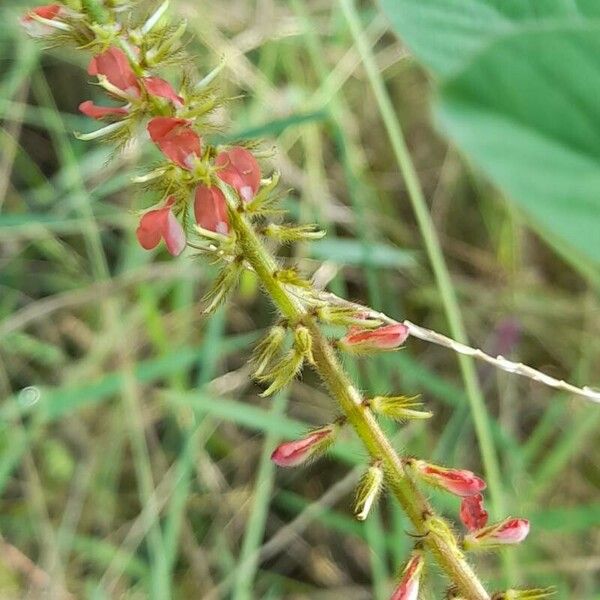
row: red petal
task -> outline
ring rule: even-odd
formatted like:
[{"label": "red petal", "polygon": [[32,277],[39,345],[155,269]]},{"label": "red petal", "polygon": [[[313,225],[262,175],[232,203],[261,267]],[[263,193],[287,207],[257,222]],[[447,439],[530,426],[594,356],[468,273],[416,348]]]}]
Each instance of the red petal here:
[{"label": "red petal", "polygon": [[356,345],[367,346],[376,349],[392,349],[401,345],[407,338],[409,334],[409,330],[405,325],[398,323],[377,328],[373,330],[351,330],[342,341],[351,346]]},{"label": "red petal", "polygon": [[53,20],[58,15],[61,10],[61,6],[57,4],[50,4],[48,5],[40,6],[30,11],[24,18],[26,20],[32,20],[32,13],[42,18],[49,20]]},{"label": "red petal", "polygon": [[169,117],[156,117],[150,121],[147,128],[151,138],[168,158],[184,169],[190,169],[193,162],[193,158],[201,155],[201,138],[191,127],[191,122],[184,119]]},{"label": "red petal", "polygon": [[420,468],[423,473],[431,479],[438,485],[450,492],[463,497],[476,495],[487,487],[484,480],[478,477],[469,470],[448,469],[424,463]]},{"label": "red petal", "polygon": [[184,249],[186,245],[186,239],[185,232],[181,224],[177,219],[172,211],[169,209],[163,232],[163,236],[169,253],[174,256],[178,256]]},{"label": "red petal", "polygon": [[160,209],[152,210],[144,214],[141,218],[139,226],[136,232],[137,237],[140,244],[144,249],[149,250],[155,248],[161,240],[170,209],[166,207]]},{"label": "red petal", "polygon": [[196,222],[204,229],[218,233],[227,234],[229,230],[228,218],[225,198],[220,190],[215,187],[208,187],[200,185],[196,189],[194,207]]},{"label": "red petal", "polygon": [[149,94],[169,100],[176,107],[182,106],[184,101],[182,97],[178,96],[173,87],[166,81],[157,77],[147,77],[143,79],[145,87]]},{"label": "red petal", "polygon": [[215,161],[215,166],[220,167],[217,173],[218,177],[236,189],[243,200],[248,202],[254,197],[260,186],[260,182],[261,174],[260,167],[255,157],[246,149],[240,146],[236,146],[227,151],[219,153]]},{"label": "red petal", "polygon": [[480,493],[474,496],[464,497],[461,503],[460,512],[460,519],[469,531],[473,531],[482,528],[486,525],[488,518],[488,512],[484,509],[483,502],[483,497]]},{"label": "red petal", "polygon": [[423,566],[423,558],[421,554],[414,554],[409,561],[402,575],[401,582],[392,595],[391,600],[417,600],[420,586],[420,577]]},{"label": "red petal", "polygon": [[139,86],[137,77],[132,68],[127,57],[123,51],[115,47],[111,47],[106,51],[96,56],[92,59],[88,68],[88,73],[93,76],[104,75],[111,84],[125,92],[134,96],[139,96]]},{"label": "red petal", "polygon": [[317,444],[332,433],[331,429],[325,429],[313,433],[301,439],[280,444],[274,451],[271,456],[271,460],[280,467],[293,467],[298,465],[310,458],[312,451]]},{"label": "red petal", "polygon": [[85,101],[79,105],[80,112],[89,117],[95,119],[102,119],[109,116],[119,116],[128,114],[128,112],[125,108],[119,107],[103,107],[95,105],[92,101]]}]

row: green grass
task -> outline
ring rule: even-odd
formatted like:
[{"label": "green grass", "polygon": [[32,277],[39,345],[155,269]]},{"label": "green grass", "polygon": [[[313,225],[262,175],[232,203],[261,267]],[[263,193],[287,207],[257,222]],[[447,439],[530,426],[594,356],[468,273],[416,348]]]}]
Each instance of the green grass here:
[{"label": "green grass", "polygon": [[[186,255],[174,263],[164,253],[150,255],[136,246],[134,212],[155,202],[130,182],[152,160],[143,148],[133,148],[125,159],[111,160],[106,147],[76,141],[71,131],[92,128],[75,107],[93,94],[81,60],[64,50],[43,51],[22,35],[15,20],[19,7],[1,8],[0,43],[0,529],[2,543],[24,555],[51,580],[56,594],[67,588],[76,598],[266,598],[311,597],[386,598],[411,546],[410,527],[393,503],[384,501],[365,525],[351,519],[352,484],[366,463],[366,453],[348,432],[324,460],[305,469],[275,470],[269,459],[273,446],[335,416],[333,405],[311,373],[273,400],[260,399],[246,367],[253,345],[274,315],[250,276],[227,308],[206,319],[199,301],[214,274],[214,268]],[[511,209],[435,131],[429,111],[430,82],[387,30],[387,23],[371,3],[268,0],[257,5],[278,22],[271,28],[247,1],[196,3],[178,0],[172,10],[188,17],[199,68],[207,71],[224,54],[231,57],[222,75],[224,94],[243,97],[228,104],[233,126],[223,140],[251,137],[278,148],[273,159],[292,191],[285,202],[297,220],[319,223],[329,234],[322,242],[289,250],[310,274],[325,263],[333,292],[492,349],[501,341],[500,327],[508,318],[519,320],[521,340],[502,352],[565,379],[593,384],[600,351],[596,267],[577,261],[570,251]],[[348,364],[361,389],[369,393],[418,392],[436,417],[427,424],[385,425],[399,451],[486,473],[496,512],[528,516],[534,524],[530,538],[508,561],[486,556],[476,566],[494,589],[510,584],[557,585],[560,597],[594,598],[597,594],[598,486],[597,408],[582,401],[457,359],[452,353],[411,340],[401,352]],[[35,579],[4,551],[0,560],[0,597],[23,597]],[[432,500],[453,519],[459,503],[436,492]],[[41,390],[40,400],[31,406],[21,391],[31,385]],[[443,588],[433,586],[432,597],[441,597]]]}]

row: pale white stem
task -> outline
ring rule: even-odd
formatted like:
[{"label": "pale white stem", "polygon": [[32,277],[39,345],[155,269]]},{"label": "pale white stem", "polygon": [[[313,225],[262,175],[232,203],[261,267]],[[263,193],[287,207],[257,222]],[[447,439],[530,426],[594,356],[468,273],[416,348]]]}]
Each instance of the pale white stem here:
[{"label": "pale white stem", "polygon": [[[600,404],[600,390],[593,389],[589,386],[579,387],[564,381],[552,377],[524,364],[511,361],[500,355],[494,357],[478,349],[470,347],[434,331],[405,320],[401,323],[409,329],[410,335],[424,341],[448,348],[460,354],[472,356],[508,373],[513,373],[530,379],[550,387],[583,397],[593,402]],[[344,300],[329,292],[318,292],[318,298],[339,305],[352,307],[368,316],[389,324],[399,323],[384,314],[358,304]]]}]

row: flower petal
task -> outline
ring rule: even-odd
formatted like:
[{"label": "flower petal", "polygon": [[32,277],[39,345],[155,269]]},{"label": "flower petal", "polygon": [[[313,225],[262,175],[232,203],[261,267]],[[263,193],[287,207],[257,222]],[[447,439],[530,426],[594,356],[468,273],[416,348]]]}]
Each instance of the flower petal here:
[{"label": "flower petal", "polygon": [[142,215],[136,234],[138,240],[140,244],[144,249],[149,250],[155,248],[161,240],[170,208],[166,207],[159,209],[152,210]]},{"label": "flower petal", "polygon": [[343,347],[349,351],[372,350],[391,350],[400,347],[408,337],[409,331],[407,327],[400,323],[380,327],[376,329],[352,329],[340,342]]},{"label": "flower petal", "polygon": [[477,494],[477,495],[465,497],[462,500],[460,510],[460,516],[461,520],[468,530],[472,531],[483,528],[486,524],[488,519],[488,512],[484,509],[483,502],[483,498],[482,494]]},{"label": "flower petal", "polygon": [[96,105],[91,101],[85,101],[79,105],[79,110],[85,115],[91,118],[99,120],[111,116],[120,116],[128,114],[127,109],[120,107],[104,107]]},{"label": "flower petal", "polygon": [[237,190],[240,196],[244,201],[249,202],[254,197],[260,186],[261,173],[259,164],[254,156],[247,149],[240,146],[236,146],[227,151],[222,152],[216,157],[215,164],[218,168],[217,175],[222,181],[224,181]]},{"label": "flower petal", "polygon": [[147,127],[150,136],[153,141],[168,158],[183,168],[190,170],[193,165],[194,159],[201,154],[201,137],[191,128],[191,122],[185,119],[170,117],[155,117],[149,123]]},{"label": "flower petal", "polygon": [[186,237],[183,227],[172,211],[169,209],[163,232],[163,237],[165,240],[167,248],[170,254],[174,256],[177,256],[181,254],[185,248],[186,244]]},{"label": "flower petal", "polygon": [[280,444],[274,451],[271,456],[271,460],[280,467],[295,467],[305,462],[316,454],[321,453],[333,442],[337,428],[331,426],[327,426],[314,431],[305,437],[300,439]]},{"label": "flower petal", "polygon": [[452,493],[462,497],[472,496],[478,494],[486,488],[486,484],[484,480],[478,477],[472,472],[468,470],[452,469],[426,463],[425,461],[413,460],[409,464],[421,475],[424,481],[432,485],[440,487]]},{"label": "flower petal", "polygon": [[177,108],[183,106],[184,99],[177,94],[171,84],[164,80],[158,77],[146,77],[142,80],[147,91],[150,95],[160,97],[169,100]]},{"label": "flower petal", "polygon": [[130,95],[135,97],[139,96],[140,90],[136,74],[133,70],[125,53],[117,47],[112,47],[104,52],[92,58],[88,69],[88,73],[93,76],[102,75],[106,77],[111,84]]},{"label": "flower petal", "polygon": [[210,231],[225,234],[229,232],[228,218],[225,198],[222,192],[217,188],[200,185],[196,189],[195,196],[194,209],[196,221],[200,227]]},{"label": "flower petal", "polygon": [[421,572],[422,572],[424,561],[422,554],[416,551],[411,557],[404,570],[402,576],[400,583],[394,592],[390,600],[417,600],[419,592]]}]

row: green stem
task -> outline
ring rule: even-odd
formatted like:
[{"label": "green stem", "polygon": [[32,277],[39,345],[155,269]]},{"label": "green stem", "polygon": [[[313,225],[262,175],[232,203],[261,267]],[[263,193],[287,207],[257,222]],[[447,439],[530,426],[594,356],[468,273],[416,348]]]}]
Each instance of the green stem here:
[{"label": "green stem", "polygon": [[97,0],[81,0],[82,7],[84,11],[88,14],[93,21],[99,24],[107,24],[110,20],[110,14],[103,5],[101,1]]},{"label": "green stem", "polygon": [[[426,203],[416,170],[406,144],[402,129],[369,45],[362,32],[360,21],[355,8],[353,0],[339,0],[358,50],[372,88],[398,164],[405,181],[409,197],[425,246],[441,296],[444,310],[452,337],[465,345],[468,341],[457,298],[434,225]],[[504,514],[500,468],[493,444],[489,420],[482,392],[476,374],[473,361],[469,356],[457,355],[472,415],[489,488],[493,514],[497,516]]]},{"label": "green stem", "polygon": [[288,290],[275,276],[277,265],[244,216],[235,209],[236,199],[228,187],[222,184],[221,189],[226,195],[230,209],[229,214],[231,227],[235,231],[240,248],[246,260],[258,276],[268,296],[285,317],[294,322],[302,321],[310,331],[313,341],[314,367],[363,443],[372,458],[382,461],[388,486],[403,508],[416,530],[417,535],[422,536],[425,544],[435,557],[440,567],[463,595],[471,600],[489,600],[489,596],[458,548],[456,539],[449,526],[433,527],[433,523],[444,523],[435,513],[410,476],[405,472],[401,459],[393,448],[357,389],[353,385],[340,363],[332,346],[322,333],[316,320],[307,313],[301,301],[293,295]]}]

